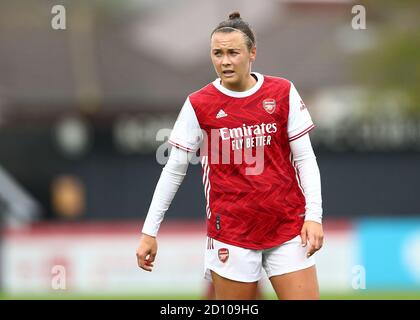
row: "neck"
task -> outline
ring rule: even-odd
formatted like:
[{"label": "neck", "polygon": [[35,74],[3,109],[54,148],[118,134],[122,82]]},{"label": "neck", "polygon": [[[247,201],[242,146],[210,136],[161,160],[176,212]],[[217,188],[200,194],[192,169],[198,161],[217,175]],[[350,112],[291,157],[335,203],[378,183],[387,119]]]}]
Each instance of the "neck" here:
[{"label": "neck", "polygon": [[221,84],[227,89],[234,91],[240,92],[249,90],[250,89],[255,85],[257,81],[256,80],[251,74],[247,74],[249,75],[242,81],[234,84],[227,84],[222,82]]}]

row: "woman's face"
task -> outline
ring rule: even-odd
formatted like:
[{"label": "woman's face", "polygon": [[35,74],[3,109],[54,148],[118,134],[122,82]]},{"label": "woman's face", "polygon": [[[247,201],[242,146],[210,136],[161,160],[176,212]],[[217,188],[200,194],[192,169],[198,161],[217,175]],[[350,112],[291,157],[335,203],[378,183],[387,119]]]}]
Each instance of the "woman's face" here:
[{"label": "woman's face", "polygon": [[245,37],[241,32],[237,31],[227,33],[221,32],[214,33],[211,39],[211,56],[212,62],[217,73],[221,79],[223,86],[230,89],[237,89],[243,87],[249,78],[251,63],[255,60],[256,54],[256,48],[254,47],[250,50],[246,47]]}]

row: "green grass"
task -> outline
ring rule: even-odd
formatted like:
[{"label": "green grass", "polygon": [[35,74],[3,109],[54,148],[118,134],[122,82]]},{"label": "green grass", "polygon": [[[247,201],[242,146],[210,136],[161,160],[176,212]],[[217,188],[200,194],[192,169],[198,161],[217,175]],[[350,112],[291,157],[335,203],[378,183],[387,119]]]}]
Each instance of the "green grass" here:
[{"label": "green grass", "polygon": [[[150,296],[129,294],[125,295],[85,294],[87,295],[64,292],[56,292],[58,293],[44,294],[21,294],[15,295],[0,293],[0,300],[13,300],[17,299],[22,300],[199,300],[203,297],[196,295],[148,295]],[[334,293],[327,293],[321,294],[321,299],[324,300],[420,300],[420,292],[410,291],[380,292],[382,291],[356,291],[358,292]],[[276,298],[275,294],[268,294],[263,297],[268,300],[275,300]]]},{"label": "green grass", "polygon": [[361,290],[356,292],[352,292],[335,294],[322,294],[320,299],[327,300],[420,300],[420,291],[388,291],[390,292],[382,291],[367,291]]},{"label": "green grass", "polygon": [[152,295],[144,296],[146,295],[124,294],[119,295],[113,294],[80,294],[64,292],[59,293],[43,294],[0,294],[0,300],[197,300],[202,298],[196,295]]}]

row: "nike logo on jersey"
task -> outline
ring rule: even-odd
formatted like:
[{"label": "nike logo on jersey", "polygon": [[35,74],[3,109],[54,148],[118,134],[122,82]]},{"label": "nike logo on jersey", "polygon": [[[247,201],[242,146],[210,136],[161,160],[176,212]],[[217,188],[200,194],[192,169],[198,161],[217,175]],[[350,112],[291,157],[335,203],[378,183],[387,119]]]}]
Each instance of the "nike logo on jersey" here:
[{"label": "nike logo on jersey", "polygon": [[225,113],[223,109],[220,109],[216,116],[217,119],[228,116],[229,115]]}]

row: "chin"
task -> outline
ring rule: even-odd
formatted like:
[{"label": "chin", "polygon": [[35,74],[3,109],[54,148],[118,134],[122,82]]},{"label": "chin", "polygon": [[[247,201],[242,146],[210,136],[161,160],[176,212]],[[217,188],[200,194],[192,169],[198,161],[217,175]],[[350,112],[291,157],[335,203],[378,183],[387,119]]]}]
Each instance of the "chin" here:
[{"label": "chin", "polygon": [[223,77],[222,80],[225,84],[226,83],[233,85],[239,82],[238,81],[238,80],[236,76],[235,77],[227,78]]}]

